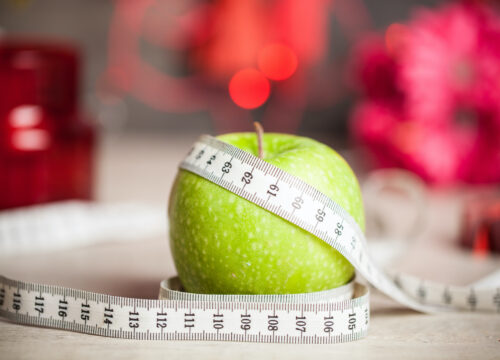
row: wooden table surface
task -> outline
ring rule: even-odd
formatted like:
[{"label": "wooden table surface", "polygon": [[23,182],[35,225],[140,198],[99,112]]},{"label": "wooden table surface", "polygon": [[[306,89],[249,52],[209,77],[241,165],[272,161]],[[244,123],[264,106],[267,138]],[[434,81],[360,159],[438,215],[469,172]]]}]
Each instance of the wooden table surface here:
[{"label": "wooden table surface", "polygon": [[[0,319],[0,359],[89,359],[93,358],[158,359],[192,358],[211,359],[273,359],[277,358],[300,359],[306,358],[387,359],[500,359],[500,314],[450,314],[430,315],[418,313],[403,307],[375,291],[371,300],[371,325],[368,337],[352,343],[329,345],[307,345],[166,341],[136,341],[107,338],[64,331],[17,325]],[[157,296],[160,280],[175,274],[166,234],[155,238],[123,243],[105,243],[42,254],[33,254],[0,258],[0,274],[16,279],[54,284],[122,296],[152,298]],[[98,198],[102,202],[137,201],[158,204],[166,202],[177,164],[197,136],[139,135],[115,135],[103,137],[99,159]],[[452,242],[457,223],[455,196],[448,194],[432,194],[426,229],[397,264],[398,268],[437,281],[443,281],[458,285],[467,284],[498,268],[500,263],[499,257],[478,259],[456,248]]]}]

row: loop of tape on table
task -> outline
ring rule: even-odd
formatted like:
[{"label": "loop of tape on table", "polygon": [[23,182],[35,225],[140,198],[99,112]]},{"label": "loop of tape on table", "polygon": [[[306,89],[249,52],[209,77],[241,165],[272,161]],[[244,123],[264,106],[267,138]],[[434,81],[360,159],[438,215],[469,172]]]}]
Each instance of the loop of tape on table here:
[{"label": "loop of tape on table", "polygon": [[[356,340],[366,335],[369,323],[369,292],[367,286],[352,281],[339,288],[314,293],[282,295],[209,295],[181,292],[177,278],[161,282],[159,300],[124,298],[55,286],[28,283],[0,277],[0,315],[15,322],[120,338],[151,339],[212,340],[296,343],[334,343]],[[364,234],[350,215],[334,201],[303,181],[244,151],[210,136],[202,136],[179,167],[184,170],[194,173],[273,213],[313,234],[340,252],[370,284],[398,302],[418,311],[427,312],[456,311],[484,311],[500,313],[500,284],[488,288],[458,287],[434,283],[403,274],[390,275],[379,269],[369,255]],[[269,185],[280,183],[279,196],[266,196]],[[304,205],[300,210],[291,206],[297,196],[301,197]],[[321,209],[325,214],[320,221],[308,209]],[[240,181],[245,172],[252,172],[251,184]],[[227,163],[231,163],[229,173]]]}]

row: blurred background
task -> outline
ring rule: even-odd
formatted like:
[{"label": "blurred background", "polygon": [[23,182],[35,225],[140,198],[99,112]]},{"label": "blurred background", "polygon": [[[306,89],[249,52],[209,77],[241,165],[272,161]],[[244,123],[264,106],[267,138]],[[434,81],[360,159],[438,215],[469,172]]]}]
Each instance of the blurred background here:
[{"label": "blurred background", "polygon": [[240,70],[259,67],[257,63],[268,45],[279,44],[284,48],[269,49],[267,64],[276,74],[270,76],[271,89],[269,95],[260,94],[263,100],[256,99],[254,106],[267,99],[256,111],[269,130],[285,132],[329,133],[339,141],[345,141],[347,134],[347,121],[355,96],[347,84],[348,78],[346,72],[350,50],[367,31],[384,31],[392,22],[408,19],[417,5],[436,6],[444,1],[409,1],[387,0],[382,5],[376,0],[244,1],[142,1],[10,0],[0,2],[0,27],[5,38],[21,37],[66,41],[79,50],[79,98],[82,108],[92,113],[98,122],[108,128],[148,131],[189,131],[217,133],[252,129],[248,114],[231,100],[228,90],[229,80]]},{"label": "blurred background", "polygon": [[[130,201],[164,204],[179,160],[199,134],[252,130],[252,120],[261,121],[266,131],[293,133],[313,137],[334,147],[347,158],[364,184],[369,231],[383,233],[399,219],[378,216],[381,200],[394,198],[391,206],[424,209],[418,200],[430,193],[449,208],[455,233],[449,236],[481,253],[500,250],[500,209],[498,192],[500,181],[500,6],[495,0],[434,1],[364,0],[190,0],[179,1],[129,0],[3,0],[0,6],[0,209],[26,209],[33,205],[71,200]],[[409,214],[411,228],[420,217]],[[417,201],[418,205],[408,206],[408,201]],[[393,207],[389,214],[400,214]],[[14,222],[4,220],[5,227]]]}]

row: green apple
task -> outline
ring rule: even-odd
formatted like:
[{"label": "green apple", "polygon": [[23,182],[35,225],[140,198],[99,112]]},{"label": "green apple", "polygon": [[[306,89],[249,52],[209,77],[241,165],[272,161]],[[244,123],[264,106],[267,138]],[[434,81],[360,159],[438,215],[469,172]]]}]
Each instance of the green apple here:
[{"label": "green apple", "polygon": [[[341,254],[318,238],[302,229],[223,188],[199,176],[184,170],[180,170],[171,191],[169,204],[170,244],[175,264],[183,286],[188,292],[219,294],[276,294],[314,292],[337,287],[350,281],[355,269]],[[309,138],[283,134],[265,133],[263,137],[264,160],[296,176],[332,198],[348,211],[363,229],[364,217],[361,193],[356,177],[347,163],[340,155],[327,146]],[[256,133],[233,133],[219,136],[218,139],[258,156]]]}]

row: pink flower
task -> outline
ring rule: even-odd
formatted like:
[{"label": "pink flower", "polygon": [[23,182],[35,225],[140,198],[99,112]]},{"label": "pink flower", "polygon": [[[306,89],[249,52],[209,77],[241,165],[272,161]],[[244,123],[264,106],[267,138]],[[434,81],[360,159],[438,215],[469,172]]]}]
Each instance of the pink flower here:
[{"label": "pink flower", "polygon": [[421,10],[409,25],[403,49],[399,55],[401,67],[400,85],[405,91],[407,102],[407,116],[427,122],[434,126],[455,118],[455,112],[461,109],[493,109],[498,112],[500,107],[500,18],[484,7],[461,5],[454,4],[443,8],[439,11]]},{"label": "pink flower", "polygon": [[353,53],[353,67],[366,99],[356,107],[352,117],[352,128],[355,135],[371,152],[377,160],[379,166],[395,166],[409,169],[431,183],[448,183],[463,181],[475,183],[500,182],[500,16],[488,8],[474,5],[454,4],[445,6],[438,10],[422,10],[415,15],[408,25],[391,26],[386,35],[385,46],[381,39],[371,35],[358,44]]},{"label": "pink flower", "polygon": [[356,107],[351,120],[352,129],[358,140],[362,142],[370,151],[374,158],[376,166],[384,168],[397,167],[405,168],[419,175],[428,182],[443,184],[453,182],[456,178],[458,168],[464,157],[463,152],[455,150],[460,148],[460,139],[450,136],[442,131],[427,127],[418,122],[404,120],[401,116],[401,112],[379,102],[366,101],[361,103]]},{"label": "pink flower", "polygon": [[377,34],[368,34],[356,44],[352,52],[350,67],[351,73],[356,75],[350,81],[356,89],[371,99],[376,99],[388,102],[399,103],[403,94],[398,88],[397,82],[398,70],[398,65],[396,61],[385,49],[383,37]]}]

